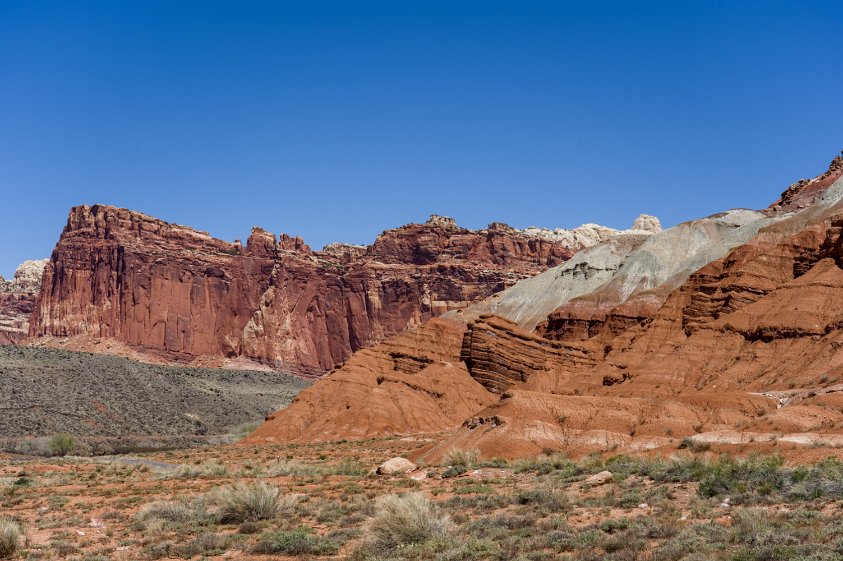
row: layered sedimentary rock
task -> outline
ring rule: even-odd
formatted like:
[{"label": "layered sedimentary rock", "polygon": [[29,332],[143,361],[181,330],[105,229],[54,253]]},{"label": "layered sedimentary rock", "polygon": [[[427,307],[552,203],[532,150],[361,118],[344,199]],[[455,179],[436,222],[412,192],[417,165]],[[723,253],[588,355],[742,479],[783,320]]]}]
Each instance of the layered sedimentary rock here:
[{"label": "layered sedimentary rock", "polygon": [[[792,210],[732,211],[644,237],[618,237],[578,253],[574,259],[437,321],[453,321],[447,339],[451,354],[461,332],[460,365],[452,363],[451,377],[407,392],[387,385],[363,410],[389,407],[391,411],[412,410],[418,396],[442,387],[436,399],[453,399],[448,382],[470,378],[494,398],[491,404],[466,416],[460,427],[425,453],[428,460],[438,460],[451,448],[478,448],[484,455],[515,457],[556,449],[577,453],[610,449],[643,450],[664,447],[673,451],[683,437],[704,443],[750,445],[762,437],[796,445],[843,442],[843,306],[843,181],[833,164],[822,189],[812,191],[810,205]],[[366,370],[342,367],[309,390],[305,416],[294,406],[275,415],[263,436],[287,438],[280,427],[300,423],[321,426],[317,439],[344,438],[354,424],[333,424],[342,408],[321,406],[361,386]],[[431,367],[426,360],[414,360],[399,353],[392,363],[416,376]],[[388,423],[368,425],[367,436],[395,434]],[[426,353],[440,345],[437,332],[431,330],[425,344]],[[413,432],[414,417],[403,416],[400,433]],[[589,314],[581,317],[593,323],[571,321],[578,306]],[[554,310],[544,324],[536,320],[547,309]],[[380,346],[386,350],[395,339],[389,339]]]},{"label": "layered sedimentary rock", "polygon": [[[511,384],[501,401],[473,417],[431,453],[431,458],[453,446],[477,446],[482,452],[516,456],[548,449],[562,449],[577,452],[621,446],[637,449],[665,447],[684,437],[710,443],[751,445],[757,438],[781,438],[783,442],[819,445],[839,441],[843,384],[843,268],[843,179],[836,180],[805,209],[780,215],[748,241],[691,274],[648,319],[613,335],[606,329],[597,334],[572,330],[555,334],[555,339],[577,348],[580,354],[544,345],[533,346],[532,362],[553,361],[554,369],[533,368],[531,374]],[[481,345],[485,371],[504,371],[511,367],[513,342],[498,341],[495,345]],[[581,350],[586,348],[590,361],[581,359]]]},{"label": "layered sedimentary rock", "polygon": [[[458,227],[453,220],[434,216],[429,222],[386,231],[370,247],[331,244],[322,251],[312,251],[301,239],[254,229],[246,245],[218,240],[203,232],[123,209],[99,205],[75,207],[46,269],[45,282],[29,329],[32,337],[64,338],[66,348],[83,347],[89,339],[112,340],[166,359],[189,360],[204,356],[242,357],[306,373],[321,373],[344,361],[356,350],[372,346],[409,326],[416,326],[446,311],[458,309],[569,259],[575,251],[592,242],[580,236],[573,243],[529,235],[499,223],[479,232]],[[641,219],[642,227],[653,228],[653,219]]]},{"label": "layered sedimentary rock", "polygon": [[536,374],[550,372],[571,361],[589,361],[590,357],[587,351],[542,338],[521,328],[515,323],[498,316],[488,316],[484,315],[468,325],[462,344],[460,358],[473,378],[493,393],[501,393],[516,385],[524,385]]},{"label": "layered sedimentary rock", "polygon": [[[470,305],[465,311],[453,312],[390,338],[374,348],[358,351],[345,363],[298,396],[290,407],[274,415],[247,440],[254,443],[301,442],[434,432],[455,429],[467,418],[497,400],[500,394],[516,382],[532,376],[538,367],[554,370],[557,365],[552,358],[542,356],[535,346],[574,352],[575,346],[548,341],[530,333],[523,325],[533,324],[555,307],[565,295],[581,293],[609,278],[617,266],[617,255],[625,255],[653,233],[636,229],[621,233],[594,248],[584,250],[569,261],[535,277],[525,279],[503,292],[503,298],[496,310],[505,308],[512,312],[509,318],[522,317],[518,323],[484,313],[491,309],[491,301],[499,301],[494,296]],[[486,360],[486,356],[501,356],[497,345],[505,343],[510,359],[506,366]],[[523,286],[534,287],[537,281],[544,289],[541,295],[531,289],[519,290]],[[556,293],[566,280],[574,281],[572,288]],[[472,323],[466,335],[468,319],[478,320]],[[514,334],[521,338],[513,341],[508,338]],[[580,357],[585,361],[588,356],[584,350]],[[498,231],[503,227],[493,225],[490,229]],[[559,352],[555,358],[569,357]]]},{"label": "layered sedimentary rock", "polygon": [[602,243],[577,253],[572,259],[545,272],[519,282],[509,288],[471,306],[447,315],[467,322],[474,320],[483,315],[497,315],[515,322],[524,329],[531,330],[547,319],[548,314],[561,305],[579,296],[590,293],[614,277],[633,251],[648,239],[652,234],[633,231],[618,235]]},{"label": "layered sedimentary rock", "polygon": [[753,238],[761,228],[785,218],[785,214],[775,214],[745,210],[734,210],[725,213],[684,223],[649,238],[627,256],[612,278],[597,289],[572,299],[556,308],[539,327],[539,331],[547,337],[559,340],[585,339],[597,336],[605,327],[611,337],[652,316],[661,306],[671,291],[685,282],[692,272],[712,261],[720,258],[731,250]]},{"label": "layered sedimentary rock", "polygon": [[562,450],[575,454],[591,451],[620,450],[635,452],[666,446],[675,452],[676,442],[674,435],[696,435],[696,429],[705,428],[706,432],[727,431],[738,425],[749,425],[757,419],[758,411],[770,406],[770,400],[762,396],[744,395],[723,401],[715,395],[678,397],[670,400],[655,400],[641,397],[627,398],[581,395],[559,395],[544,391],[513,389],[491,406],[468,418],[459,429],[426,451],[425,459],[439,462],[451,449],[476,449],[485,457],[519,458],[538,455],[553,450]]},{"label": "layered sedimentary rock", "polygon": [[41,284],[41,279],[48,260],[32,260],[26,261],[17,268],[13,280],[7,281],[0,276],[0,344],[9,344],[18,343],[28,335],[30,317],[35,307]]},{"label": "layered sedimentary rock", "polygon": [[215,239],[205,233],[123,209],[96,205],[76,207],[71,211],[67,224],[46,268],[38,307],[32,317],[30,332],[33,336],[85,336],[112,339],[175,357],[207,354],[238,355],[242,331],[269,285],[276,259],[277,243],[271,234],[256,229],[245,247]]},{"label": "layered sedimentary rock", "polygon": [[459,358],[464,329],[463,324],[436,318],[417,328],[412,328],[374,347],[357,352],[340,368],[326,376],[297,396],[291,406],[269,417],[266,422],[247,438],[246,443],[303,442],[402,434],[433,433],[457,428],[464,419],[496,401],[497,397],[472,378]]}]

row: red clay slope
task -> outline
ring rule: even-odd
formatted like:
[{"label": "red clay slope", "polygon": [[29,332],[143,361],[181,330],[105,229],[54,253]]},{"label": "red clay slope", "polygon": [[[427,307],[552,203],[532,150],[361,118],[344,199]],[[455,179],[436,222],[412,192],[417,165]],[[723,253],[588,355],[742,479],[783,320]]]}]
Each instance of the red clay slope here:
[{"label": "red clay slope", "polygon": [[464,419],[496,401],[497,397],[470,376],[464,364],[459,361],[464,328],[461,324],[438,318],[391,338],[372,348],[358,351],[340,368],[300,393],[290,407],[275,414],[246,439],[246,443],[306,442],[344,438],[363,438],[386,435],[431,433],[455,429]]}]

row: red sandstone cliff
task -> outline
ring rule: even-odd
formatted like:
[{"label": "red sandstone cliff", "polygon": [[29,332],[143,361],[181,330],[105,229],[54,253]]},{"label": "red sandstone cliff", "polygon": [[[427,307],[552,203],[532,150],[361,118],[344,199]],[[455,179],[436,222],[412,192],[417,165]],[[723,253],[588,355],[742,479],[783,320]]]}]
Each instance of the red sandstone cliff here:
[{"label": "red sandstone cliff", "polygon": [[460,228],[452,220],[434,216],[428,223],[385,231],[369,248],[332,244],[323,251],[313,251],[300,239],[255,229],[245,246],[224,242],[205,233],[123,209],[98,205],[75,207],[46,268],[38,305],[30,321],[30,336],[68,338],[71,349],[82,338],[106,339],[173,360],[188,360],[200,356],[245,357],[274,365],[318,374],[342,362],[354,352],[448,310],[457,309],[570,258],[574,252],[566,243],[528,235],[504,226],[477,231]]}]

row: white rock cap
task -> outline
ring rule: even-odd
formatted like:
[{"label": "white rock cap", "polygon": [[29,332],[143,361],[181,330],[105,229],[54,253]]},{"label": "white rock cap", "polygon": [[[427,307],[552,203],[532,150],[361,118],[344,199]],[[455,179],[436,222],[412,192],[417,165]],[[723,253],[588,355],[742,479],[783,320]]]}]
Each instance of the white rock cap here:
[{"label": "white rock cap", "polygon": [[648,231],[654,233],[658,233],[662,231],[662,227],[658,218],[654,216],[645,214],[640,214],[632,224],[632,230],[637,230]]}]

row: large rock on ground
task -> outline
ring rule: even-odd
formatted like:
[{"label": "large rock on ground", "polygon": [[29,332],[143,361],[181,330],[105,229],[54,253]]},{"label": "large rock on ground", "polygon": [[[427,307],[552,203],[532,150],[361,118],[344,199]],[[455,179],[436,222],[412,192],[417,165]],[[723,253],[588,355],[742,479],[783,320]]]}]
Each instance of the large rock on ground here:
[{"label": "large rock on ground", "polygon": [[375,469],[377,475],[399,475],[408,473],[416,469],[417,467],[413,462],[401,457],[395,457],[383,463]]}]

